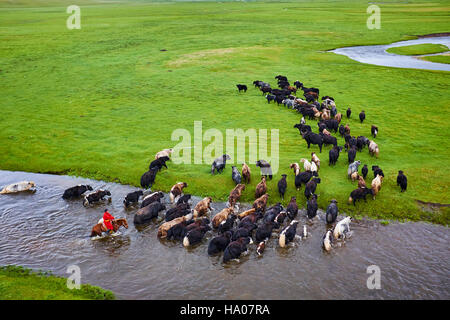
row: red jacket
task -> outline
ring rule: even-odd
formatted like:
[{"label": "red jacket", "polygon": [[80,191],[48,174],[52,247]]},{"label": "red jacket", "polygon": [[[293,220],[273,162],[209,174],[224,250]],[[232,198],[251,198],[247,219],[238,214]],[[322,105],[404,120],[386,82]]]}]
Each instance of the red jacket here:
[{"label": "red jacket", "polygon": [[110,221],[115,219],[110,213],[106,211],[103,215],[103,219],[104,223],[107,228],[107,229],[112,230],[113,228],[113,227]]}]

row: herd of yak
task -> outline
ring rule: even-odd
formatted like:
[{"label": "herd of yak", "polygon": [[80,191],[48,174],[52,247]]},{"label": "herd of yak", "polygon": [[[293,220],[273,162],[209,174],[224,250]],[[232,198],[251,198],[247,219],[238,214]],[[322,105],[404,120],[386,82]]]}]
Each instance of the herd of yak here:
[{"label": "herd of yak", "polygon": [[[215,255],[223,252],[223,262],[239,258],[242,254],[248,252],[247,246],[255,241],[257,254],[261,256],[267,243],[276,234],[280,246],[284,247],[297,238],[304,239],[309,235],[304,224],[301,234],[297,235],[297,228],[299,221],[295,219],[299,210],[296,197],[292,197],[285,209],[280,202],[266,209],[268,198],[266,179],[273,179],[270,163],[261,159],[256,162],[256,166],[260,168],[261,180],[257,185],[255,191],[255,200],[251,209],[239,213],[239,201],[242,193],[251,179],[251,170],[247,164],[243,162],[241,172],[233,165],[231,179],[237,184],[231,191],[228,200],[227,207],[212,216],[212,197],[206,197],[197,203],[193,209],[191,195],[182,192],[188,186],[186,182],[176,183],[171,189],[169,194],[170,204],[165,202],[163,193],[150,190],[158,173],[170,159],[173,149],[164,149],[156,154],[147,171],[141,177],[140,183],[147,193],[144,198],[144,191],[140,190],[127,194],[123,202],[125,207],[140,206],[134,216],[134,225],[150,224],[164,211],[164,222],[159,225],[157,236],[163,239],[181,241],[185,247],[201,243],[206,233],[214,228],[218,234],[208,243],[208,254]],[[333,145],[329,152],[329,166],[335,165],[344,148],[348,155],[348,177],[353,181],[358,181],[358,188],[351,192],[348,202],[353,204],[369,195],[374,198],[380,190],[384,177],[382,169],[377,166],[371,166],[374,177],[369,188],[365,181],[368,174],[368,166],[363,165],[360,176],[358,171],[361,161],[355,161],[356,153],[361,151],[367,146],[370,154],[378,158],[379,148],[375,142],[363,136],[351,137],[349,125],[341,125],[342,114],[338,112],[333,97],[323,96],[319,103],[319,88],[305,88],[298,80],[291,86],[286,76],[277,75],[278,88],[272,88],[269,84],[262,81],[253,81],[254,86],[261,91],[269,103],[273,101],[298,111],[302,116],[300,123],[295,125],[309,148],[311,144],[317,145],[321,154],[323,145]],[[303,171],[298,163],[289,164],[295,175],[295,186],[298,190],[305,184],[304,194],[307,201],[306,214],[309,219],[316,218],[318,209],[316,189],[321,180],[318,176],[321,163],[317,154],[312,151],[310,160],[304,158],[300,160],[303,165]],[[332,248],[332,242],[345,236],[349,232],[350,217],[346,217],[335,224],[338,214],[337,200],[333,199],[327,207],[325,218],[327,225],[331,227],[323,237],[323,248],[328,251]],[[87,206],[100,201],[112,194],[107,190],[94,190],[90,185],[78,185],[64,191],[63,199],[77,198],[84,195],[83,205]],[[230,156],[224,155],[215,159],[211,167],[211,174],[222,173]],[[30,188],[30,183],[23,182],[6,187],[0,193],[16,192]],[[277,185],[279,194],[283,200],[287,188],[286,174],[283,174]],[[400,170],[396,181],[403,193],[407,187],[407,178]],[[113,221],[114,232],[121,226],[129,227],[125,219],[117,219]],[[313,132],[311,126],[307,125],[305,118],[317,121],[318,133]],[[339,146],[332,132],[341,134],[345,141],[345,146]],[[371,125],[371,134],[374,140],[378,133],[378,127]],[[247,85],[237,84],[238,90],[247,92]],[[101,231],[107,231],[100,220],[96,227]],[[363,110],[358,116],[362,124],[365,119],[365,114]],[[302,90],[303,94],[301,98],[295,96],[298,90]],[[351,109],[347,108],[346,113],[347,118],[351,118]],[[143,198],[139,205],[139,197]]]},{"label": "herd of yak", "polygon": [[[299,210],[296,197],[292,197],[286,209],[279,203],[266,209],[268,197],[266,180],[273,177],[270,163],[262,159],[256,162],[256,166],[260,168],[261,180],[257,185],[255,191],[255,200],[251,209],[239,213],[239,201],[242,193],[251,179],[251,170],[247,164],[243,162],[241,171],[232,165],[231,177],[236,185],[230,192],[227,207],[211,217],[210,213],[214,210],[211,206],[212,201],[211,197],[206,197],[191,208],[191,195],[182,193],[188,184],[182,181],[174,185],[169,194],[170,204],[165,205],[163,192],[154,192],[145,196],[142,190],[132,192],[125,197],[124,203],[126,207],[138,203],[140,196],[144,197],[134,217],[134,224],[147,224],[164,212],[164,222],[158,227],[158,237],[180,241],[187,247],[201,242],[207,232],[212,229],[217,230],[218,235],[209,241],[208,254],[213,255],[223,252],[223,262],[238,258],[247,250],[247,246],[255,241],[257,254],[262,255],[267,242],[275,234],[281,247],[285,246],[296,238],[307,238],[308,232],[304,224],[301,234],[297,235],[297,228],[299,221],[295,220]],[[321,154],[323,145],[333,145],[329,152],[329,166],[335,165],[344,148],[348,155],[348,178],[358,182],[358,188],[351,192],[348,202],[353,204],[369,195],[375,197],[380,190],[384,177],[382,169],[377,166],[372,166],[374,177],[369,188],[365,185],[368,172],[367,164],[363,166],[360,175],[358,171],[361,161],[355,161],[357,152],[361,152],[367,146],[370,154],[378,158],[379,149],[374,140],[378,133],[378,128],[372,124],[371,129],[372,140],[362,136],[355,137],[351,135],[349,125],[341,125],[342,114],[338,112],[333,97],[323,96],[319,103],[319,89],[305,87],[297,80],[292,87],[285,76],[280,75],[275,77],[278,81],[278,88],[272,88],[269,84],[262,81],[253,81],[254,86],[260,90],[266,98],[268,103],[273,102],[296,110],[302,114],[301,122],[295,125],[310,149],[311,144],[318,146]],[[320,168],[320,160],[316,152],[311,152],[311,160],[301,158],[302,168],[297,162],[290,165],[295,174],[295,186],[298,190],[305,184],[304,194],[307,201],[306,214],[309,219],[315,218],[318,210],[316,188],[321,181],[318,175]],[[327,208],[325,218],[327,224],[332,226],[323,237],[323,248],[329,251],[334,240],[345,237],[349,230],[350,217],[346,217],[335,224],[339,212],[336,199],[332,199]],[[141,186],[145,189],[151,188],[159,171],[167,167],[166,162],[170,160],[172,149],[166,149],[157,153],[148,170],[141,177]],[[226,154],[215,159],[211,166],[211,174],[222,173],[230,157]],[[277,185],[279,194],[283,200],[287,188],[286,174],[283,174]],[[396,181],[403,192],[407,189],[407,178],[400,170]],[[318,133],[313,132],[311,126],[307,125],[305,118],[317,121]],[[337,139],[332,132],[341,134],[345,141],[345,146],[338,146]],[[246,92],[248,86],[237,84],[238,90]],[[363,124],[366,116],[362,110],[358,117]],[[96,192],[85,195],[85,203],[90,203],[89,199]],[[295,96],[298,90],[302,90],[303,94],[301,98]],[[351,118],[351,109],[347,108],[346,117]],[[105,190],[98,190],[100,196],[107,194]]]}]

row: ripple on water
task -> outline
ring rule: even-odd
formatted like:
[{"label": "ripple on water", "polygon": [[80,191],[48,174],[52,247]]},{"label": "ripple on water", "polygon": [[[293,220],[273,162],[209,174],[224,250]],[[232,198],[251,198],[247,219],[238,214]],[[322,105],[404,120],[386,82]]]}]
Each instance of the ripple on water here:
[{"label": "ripple on water", "polygon": [[[319,211],[319,217],[309,222],[303,209],[298,216],[300,232],[307,225],[309,236],[285,248],[279,248],[276,236],[270,240],[262,257],[258,257],[255,251],[256,244],[249,245],[249,253],[238,261],[223,265],[221,255],[211,257],[207,255],[208,240],[215,236],[215,231],[208,232],[205,241],[188,249],[178,242],[157,239],[158,224],[154,222],[138,229],[131,223],[137,208],[124,210],[122,201],[126,194],[137,189],[133,187],[82,178],[16,172],[0,171],[0,186],[22,180],[34,180],[37,185],[36,192],[0,196],[0,219],[3,227],[0,239],[0,264],[17,264],[36,269],[49,270],[61,276],[67,276],[66,271],[69,265],[76,264],[81,268],[82,282],[95,284],[114,291],[119,298],[134,299],[363,299],[449,299],[450,274],[448,242],[449,234],[448,228],[424,223],[392,223],[386,227],[369,220],[355,221],[351,223],[352,236],[344,241],[340,241],[330,253],[322,251],[322,238],[327,229],[324,220],[324,211]],[[112,202],[87,208],[83,207],[81,200],[66,201],[61,198],[64,189],[77,184],[90,184],[94,189],[105,188],[112,192]],[[129,221],[129,230],[121,229],[120,236],[92,241],[89,237],[91,228],[100,218],[106,206],[115,217],[126,217]],[[366,286],[367,277],[366,268],[373,263],[381,268],[382,290],[368,290]],[[225,204],[213,203],[217,213]],[[201,199],[194,196],[194,204]],[[241,210],[249,208],[245,204]]]}]

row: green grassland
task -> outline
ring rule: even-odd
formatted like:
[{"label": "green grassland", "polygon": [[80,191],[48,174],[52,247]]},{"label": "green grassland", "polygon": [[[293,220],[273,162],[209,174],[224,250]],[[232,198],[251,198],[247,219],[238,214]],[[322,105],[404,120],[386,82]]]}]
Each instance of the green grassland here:
[{"label": "green grassland", "polygon": [[[382,44],[411,39],[416,35],[450,31],[449,8],[447,1],[413,1],[406,4],[381,4],[381,29],[367,30],[367,1],[261,2],[184,2],[172,3],[132,2],[106,3],[91,1],[81,2],[81,30],[67,30],[66,25],[68,1],[40,1],[38,6],[32,1],[0,1],[0,85],[2,96],[0,103],[0,169],[77,175],[138,186],[140,179],[157,151],[174,146],[177,142],[171,140],[171,132],[180,127],[193,133],[194,121],[202,121],[203,129],[216,128],[225,134],[226,129],[279,129],[280,170],[268,185],[271,204],[279,201],[276,184],[281,174],[288,173],[288,190],[283,205],[295,194],[301,207],[306,205],[303,190],[295,191],[293,174],[288,165],[319,151],[315,145],[310,150],[293,125],[301,120],[299,114],[282,106],[268,104],[260,92],[252,87],[252,80],[264,80],[276,85],[275,75],[284,74],[292,81],[299,79],[307,86],[319,87],[321,95],[334,96],[339,111],[343,113],[350,106],[353,111],[352,119],[342,121],[350,125],[352,136],[370,136],[371,123],[380,127],[376,141],[380,148],[380,158],[369,157],[367,148],[356,156],[363,164],[380,165],[386,177],[377,199],[359,203],[354,207],[347,204],[349,193],[357,187],[347,179],[347,154],[343,153],[335,167],[328,167],[328,146],[318,155],[323,163],[319,172],[322,182],[317,189],[319,206],[324,209],[332,198],[337,199],[341,211],[358,217],[365,216],[382,219],[419,220],[448,224],[450,210],[432,211],[422,210],[416,203],[416,199],[428,202],[450,203],[449,149],[447,145],[450,101],[448,72],[390,68],[363,64],[326,51],[337,47]],[[169,169],[159,173],[152,189],[166,191],[177,181],[186,181],[189,185],[185,192],[202,196],[212,196],[215,201],[226,199],[234,185],[229,164],[222,175],[210,176],[210,164],[176,165],[168,162]],[[243,193],[241,201],[252,202],[259,169],[251,164],[254,179]],[[408,191],[402,194],[396,184],[397,170],[403,170],[408,178]],[[246,83],[250,89],[245,93],[237,93],[236,83]],[[360,125],[357,114],[365,109],[366,121]],[[306,121],[317,131],[316,122]],[[343,139],[338,137],[338,145],[344,145]],[[367,184],[373,179],[370,171]]]},{"label": "green grassland", "polygon": [[439,63],[443,63],[450,64],[450,55],[448,54],[442,54],[444,55],[428,56],[421,57],[419,58],[427,61]]},{"label": "green grassland", "polygon": [[399,47],[390,48],[386,50],[387,52],[402,55],[418,55],[429,54],[440,53],[448,51],[449,49],[447,46],[439,44],[421,44],[417,45],[414,45]]},{"label": "green grassland", "polygon": [[101,288],[87,284],[81,284],[80,289],[67,289],[67,279],[54,276],[50,274],[42,272],[37,272],[18,266],[2,266],[0,269],[0,300],[109,300],[114,299],[114,294],[110,291],[105,290]]}]

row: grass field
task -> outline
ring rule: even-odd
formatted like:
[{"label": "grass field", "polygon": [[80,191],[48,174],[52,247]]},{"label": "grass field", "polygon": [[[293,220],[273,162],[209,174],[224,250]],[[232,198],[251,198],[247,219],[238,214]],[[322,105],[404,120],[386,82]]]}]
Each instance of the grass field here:
[{"label": "grass field", "polygon": [[80,289],[67,289],[67,279],[58,277],[41,272],[37,272],[18,266],[2,266],[0,269],[0,300],[110,300],[115,298],[112,292],[97,287],[82,283]]},{"label": "grass field", "polygon": [[[171,147],[178,142],[171,141],[171,132],[180,127],[193,133],[194,121],[202,121],[203,129],[216,128],[225,134],[225,130],[234,128],[279,129],[280,171],[269,184],[270,203],[279,202],[275,185],[282,173],[287,173],[289,187],[284,204],[295,194],[301,206],[306,204],[304,194],[295,190],[293,173],[287,166],[319,150],[314,145],[309,151],[293,125],[301,120],[298,113],[266,102],[258,90],[252,88],[252,80],[265,80],[276,86],[275,75],[284,74],[292,81],[298,79],[308,86],[319,87],[321,95],[334,96],[339,111],[343,113],[350,106],[354,112],[349,122],[353,136],[370,136],[371,123],[380,127],[376,141],[380,148],[380,159],[370,158],[366,149],[356,157],[364,164],[381,166],[386,177],[377,199],[351,206],[347,204],[348,195],[357,186],[347,180],[347,155],[343,153],[335,167],[328,167],[328,145],[319,156],[323,162],[320,171],[322,182],[318,187],[319,206],[324,209],[332,198],[337,199],[341,211],[359,217],[420,220],[448,224],[450,213],[449,208],[438,211],[421,210],[415,200],[450,204],[449,150],[447,146],[450,98],[448,72],[402,69],[366,65],[326,51],[337,47],[382,44],[411,39],[416,35],[450,31],[449,6],[447,1],[411,1],[407,3],[381,4],[381,29],[367,30],[367,1],[301,2],[182,2],[174,3],[128,2],[108,3],[92,1],[81,2],[81,30],[68,30],[66,7],[72,1],[0,1],[0,85],[2,93],[0,127],[0,169],[61,173],[137,185],[157,151]],[[224,201],[233,187],[230,164],[222,175],[211,177],[210,164],[176,165],[168,162],[169,169],[158,174],[153,189],[167,191],[178,181],[186,181],[189,185],[185,192]],[[403,170],[408,178],[408,191],[402,194],[396,184],[397,170]],[[257,178],[243,193],[241,201],[252,202]],[[245,83],[250,87],[248,93],[237,93],[236,83]],[[357,115],[364,108],[367,120],[360,125]],[[251,164],[254,178],[259,171]],[[316,131],[317,125],[308,121]],[[344,140],[338,137],[339,146]]]},{"label": "grass field", "polygon": [[390,48],[386,50],[387,52],[402,55],[417,55],[430,54],[446,52],[450,49],[444,45],[438,44],[420,44],[418,45],[414,45],[399,47]]},{"label": "grass field", "polygon": [[419,58],[428,61],[439,63],[443,63],[450,64],[450,55],[448,54],[442,54],[444,55],[429,56],[421,57]]}]

